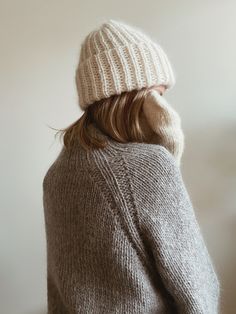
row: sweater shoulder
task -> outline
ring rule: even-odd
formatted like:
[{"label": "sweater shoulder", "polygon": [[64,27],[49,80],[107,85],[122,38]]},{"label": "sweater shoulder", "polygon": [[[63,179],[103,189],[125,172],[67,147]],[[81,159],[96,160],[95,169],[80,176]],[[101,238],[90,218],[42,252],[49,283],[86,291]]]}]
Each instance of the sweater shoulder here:
[{"label": "sweater shoulder", "polygon": [[[126,198],[128,194],[132,194],[135,198],[135,195],[142,198],[142,202],[149,202],[150,198],[153,199],[154,203],[158,201],[160,194],[164,197],[168,197],[165,192],[165,190],[172,191],[178,187],[178,189],[184,186],[183,180],[179,165],[177,163],[175,158],[164,146],[155,144],[138,143],[132,142],[115,146],[115,151],[112,151],[112,155],[107,154],[102,151],[99,154],[99,158],[93,158],[96,162],[95,171],[99,170],[106,179],[107,182],[111,181],[110,187],[112,187],[115,181],[119,186],[123,186],[123,194]],[[110,189],[114,192],[113,188]]]},{"label": "sweater shoulder", "polygon": [[159,183],[159,179],[168,179],[176,177],[182,179],[180,167],[175,158],[164,146],[157,144],[131,142],[127,143],[116,143],[112,142],[107,148],[98,150],[93,152],[88,159],[89,160],[88,165],[90,169],[104,169],[103,171],[107,173],[112,172],[114,176],[125,177],[129,177],[131,181],[145,182],[147,185],[152,182]]},{"label": "sweater shoulder", "polygon": [[132,175],[132,170],[138,169],[142,174],[142,175],[150,177],[153,176],[160,175],[161,173],[165,174],[172,173],[180,174],[180,168],[175,158],[165,147],[161,145],[140,143],[136,143],[122,155],[130,166],[131,166],[130,170]]},{"label": "sweater shoulder", "polygon": [[178,193],[185,196],[185,198],[189,198],[180,167],[175,158],[164,146],[148,144],[149,145],[134,145],[132,149],[125,153],[122,157],[124,164],[124,174],[128,179],[131,184],[132,192],[136,198],[136,202],[140,201],[140,207],[145,207],[145,204],[151,204],[155,207],[162,200],[163,203],[169,202],[170,198]]}]

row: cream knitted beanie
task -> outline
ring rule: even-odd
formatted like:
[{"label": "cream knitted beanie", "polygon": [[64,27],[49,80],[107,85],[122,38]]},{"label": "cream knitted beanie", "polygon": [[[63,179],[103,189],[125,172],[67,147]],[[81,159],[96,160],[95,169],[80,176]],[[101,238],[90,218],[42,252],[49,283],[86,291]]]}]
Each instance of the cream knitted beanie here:
[{"label": "cream knitted beanie", "polygon": [[76,86],[78,91],[79,101],[79,105],[83,111],[95,101],[126,91],[163,84],[170,90],[175,84],[175,79],[172,67],[165,53],[159,44],[158,44],[142,31],[136,27],[132,27],[124,23],[111,19],[102,24],[99,28],[89,33],[85,38],[81,46],[79,62],[76,71]]}]

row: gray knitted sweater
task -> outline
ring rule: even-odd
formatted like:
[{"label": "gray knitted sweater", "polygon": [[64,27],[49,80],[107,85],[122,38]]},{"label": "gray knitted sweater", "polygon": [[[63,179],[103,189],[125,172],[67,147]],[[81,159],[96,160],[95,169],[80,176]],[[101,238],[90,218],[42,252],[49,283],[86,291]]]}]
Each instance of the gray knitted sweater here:
[{"label": "gray knitted sweater", "polygon": [[98,135],[108,140],[107,148],[86,152],[77,141],[69,151],[64,147],[46,173],[43,182],[43,199],[47,245],[47,291],[48,313],[55,314],[79,313],[84,314],[126,314],[172,313],[189,314],[219,314],[219,297],[220,285],[211,259],[207,249],[179,168],[173,156],[162,146],[154,144],[132,142],[128,143],[120,143],[113,140],[94,127]]}]

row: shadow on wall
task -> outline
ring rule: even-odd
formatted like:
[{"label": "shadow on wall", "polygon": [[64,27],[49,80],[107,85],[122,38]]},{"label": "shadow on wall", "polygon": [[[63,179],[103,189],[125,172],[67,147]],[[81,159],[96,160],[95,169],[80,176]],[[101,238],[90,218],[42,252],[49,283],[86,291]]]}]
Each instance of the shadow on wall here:
[{"label": "shadow on wall", "polygon": [[236,300],[235,296],[236,286],[236,248],[235,244],[236,234],[236,138],[236,125],[218,125],[207,129],[202,129],[196,132],[191,131],[185,132],[186,144],[186,150],[183,156],[183,175],[195,209],[196,214],[209,250],[216,268],[221,285],[221,314],[234,314],[236,307]]}]

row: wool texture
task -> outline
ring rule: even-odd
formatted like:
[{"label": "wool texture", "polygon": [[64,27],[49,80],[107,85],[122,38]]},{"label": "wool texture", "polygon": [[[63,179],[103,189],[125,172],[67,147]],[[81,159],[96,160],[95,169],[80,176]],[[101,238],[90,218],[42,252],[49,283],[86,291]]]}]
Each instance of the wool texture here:
[{"label": "wool texture", "polygon": [[78,65],[76,69],[75,80],[79,98],[79,106],[83,111],[94,102],[126,91],[130,91],[135,89],[139,90],[144,87],[150,87],[154,85],[165,85],[167,89],[171,89],[175,84],[175,75],[169,59],[161,46],[149,35],[139,28],[117,20],[109,19],[86,36],[81,45]]},{"label": "wool texture", "polygon": [[[167,149],[171,152],[176,159],[178,166],[181,166],[181,159],[184,151],[185,143],[185,138],[182,126],[181,118],[177,111],[173,107],[164,97],[160,95],[158,91],[154,89],[149,92],[144,102],[143,107],[143,111],[146,117],[148,123],[154,132],[154,134],[150,141],[151,143],[155,144],[161,144]],[[155,134],[159,136],[155,137]],[[159,110],[162,108],[164,110]]]},{"label": "wool texture", "polygon": [[108,145],[103,149],[87,151],[76,141],[70,150],[63,148],[46,173],[43,182],[43,199],[47,245],[47,297],[49,314],[109,314],[149,314],[153,313],[162,314],[172,313],[189,314],[219,314],[220,285],[215,268],[208,251],[178,164],[172,154],[162,145],[132,142],[119,143],[100,131],[95,125],[91,125],[92,130],[99,136],[107,140]]}]

